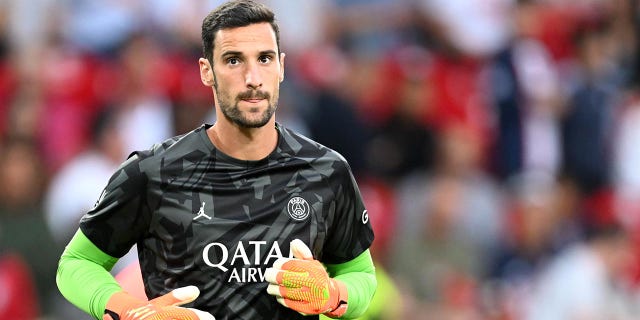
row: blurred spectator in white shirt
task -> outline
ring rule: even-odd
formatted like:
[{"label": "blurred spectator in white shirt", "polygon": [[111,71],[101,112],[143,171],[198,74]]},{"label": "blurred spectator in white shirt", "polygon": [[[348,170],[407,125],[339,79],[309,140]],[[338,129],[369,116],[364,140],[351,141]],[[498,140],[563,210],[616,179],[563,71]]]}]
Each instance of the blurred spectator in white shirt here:
[{"label": "blurred spectator in white shirt", "polygon": [[626,275],[625,270],[633,263],[632,244],[627,232],[618,225],[608,223],[595,227],[589,234],[587,241],[570,247],[558,255],[545,269],[535,282],[531,299],[528,303],[524,303],[524,312],[521,319],[532,320],[616,320],[636,319],[640,305],[627,290],[631,286],[623,281]]},{"label": "blurred spectator in white shirt", "polygon": [[46,195],[45,209],[47,222],[57,242],[62,243],[68,242],[77,228],[76,221],[93,207],[106,183],[119,164],[125,159],[122,140],[120,134],[117,130],[114,110],[107,109],[98,114],[92,127],[92,142],[87,150],[78,155],[57,172],[50,182]]},{"label": "blurred spectator in white shirt", "polygon": [[509,39],[511,31],[510,11],[515,1],[511,0],[420,0],[420,8],[423,13],[436,21],[443,29],[445,35],[457,49],[468,55],[484,57],[494,54],[505,46]]}]

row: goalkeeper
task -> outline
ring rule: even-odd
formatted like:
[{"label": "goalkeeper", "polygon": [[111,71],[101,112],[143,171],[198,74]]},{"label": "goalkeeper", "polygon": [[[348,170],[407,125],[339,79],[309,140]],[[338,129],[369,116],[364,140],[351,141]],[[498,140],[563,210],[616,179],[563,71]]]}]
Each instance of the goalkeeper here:
[{"label": "goalkeeper", "polygon": [[[357,185],[347,161],[336,152],[286,128],[275,120],[280,84],[284,78],[284,53],[280,51],[278,26],[270,9],[252,0],[226,2],[208,14],[202,25],[203,57],[198,60],[202,84],[211,88],[216,112],[216,121],[132,154],[111,177],[93,209],[84,215],[77,231],[60,258],[57,274],[58,288],[68,300],[97,319],[113,320],[310,319],[322,314],[335,318],[356,318],[367,309],[376,287],[375,272],[369,251],[374,235]],[[117,260],[128,252],[136,244],[145,290],[149,300],[139,298],[124,291],[109,272]]]}]

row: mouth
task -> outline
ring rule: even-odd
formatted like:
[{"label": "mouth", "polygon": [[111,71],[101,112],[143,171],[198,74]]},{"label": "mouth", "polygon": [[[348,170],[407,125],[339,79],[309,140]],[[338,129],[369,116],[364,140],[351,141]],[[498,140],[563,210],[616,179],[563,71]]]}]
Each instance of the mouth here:
[{"label": "mouth", "polygon": [[258,103],[264,100],[263,98],[249,98],[247,99],[243,99],[241,100],[253,104]]},{"label": "mouth", "polygon": [[245,103],[252,104],[256,104],[260,103],[265,100],[268,100],[269,96],[266,92],[264,92],[257,90],[259,91],[248,91],[240,93],[237,97],[238,101],[244,101]]}]

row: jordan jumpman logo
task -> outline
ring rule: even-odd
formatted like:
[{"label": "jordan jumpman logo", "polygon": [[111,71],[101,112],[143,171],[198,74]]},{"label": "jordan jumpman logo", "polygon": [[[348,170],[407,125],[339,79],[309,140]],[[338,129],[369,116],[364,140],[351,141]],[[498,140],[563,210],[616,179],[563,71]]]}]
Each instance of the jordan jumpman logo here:
[{"label": "jordan jumpman logo", "polygon": [[211,217],[205,214],[204,211],[205,202],[203,201],[201,206],[197,214],[193,219],[194,220],[195,220],[200,217],[204,217],[210,220],[211,220]]}]

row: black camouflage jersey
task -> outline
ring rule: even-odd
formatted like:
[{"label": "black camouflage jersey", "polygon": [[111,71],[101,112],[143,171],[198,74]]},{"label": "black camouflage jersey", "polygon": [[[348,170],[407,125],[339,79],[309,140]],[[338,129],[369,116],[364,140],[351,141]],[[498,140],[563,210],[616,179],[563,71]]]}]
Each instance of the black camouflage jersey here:
[{"label": "black camouflage jersey", "polygon": [[267,294],[264,272],[278,257],[291,255],[289,245],[291,240],[299,238],[309,245],[318,260],[331,264],[349,261],[365,251],[373,241],[373,234],[361,196],[350,169],[344,158],[334,151],[276,124],[278,135],[277,148],[262,161],[244,161],[235,159],[217,150],[207,136],[206,130],[211,125],[204,125],[184,135],[170,139],[145,151],[135,152],[113,175],[94,208],[83,217],[80,224],[81,230],[96,246],[111,256],[121,257],[137,244],[146,293],[151,299],[178,287],[195,284],[201,291],[200,297],[188,306],[211,312],[217,320],[296,319],[310,319],[278,304],[274,297]]}]

